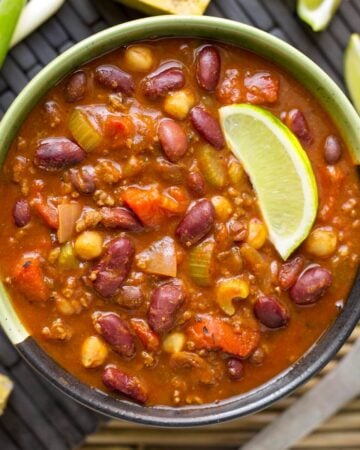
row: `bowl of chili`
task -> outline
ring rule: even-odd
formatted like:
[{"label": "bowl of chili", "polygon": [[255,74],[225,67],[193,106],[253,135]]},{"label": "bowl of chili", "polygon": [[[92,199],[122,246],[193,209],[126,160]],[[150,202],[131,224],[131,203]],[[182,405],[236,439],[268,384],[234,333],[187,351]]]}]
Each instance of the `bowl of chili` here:
[{"label": "bowl of chili", "polygon": [[[315,64],[287,43],[252,27],[227,20],[207,17],[157,17],[142,19],[105,30],[72,47],[42,70],[16,99],[0,123],[1,191],[4,201],[0,222],[3,250],[1,258],[1,325],[24,358],[53,384],[79,402],[109,416],[159,426],[190,426],[214,423],[257,412],[286,395],[319,371],[338,351],[360,318],[358,263],[360,249],[356,237],[360,218],[356,209],[360,196],[358,175],[353,161],[360,148],[360,119],[337,85]],[[316,222],[306,243],[285,263],[269,241],[253,188],[236,158],[227,150],[216,118],[218,107],[232,103],[260,105],[283,121],[302,144],[312,164],[318,185],[320,204]]]}]

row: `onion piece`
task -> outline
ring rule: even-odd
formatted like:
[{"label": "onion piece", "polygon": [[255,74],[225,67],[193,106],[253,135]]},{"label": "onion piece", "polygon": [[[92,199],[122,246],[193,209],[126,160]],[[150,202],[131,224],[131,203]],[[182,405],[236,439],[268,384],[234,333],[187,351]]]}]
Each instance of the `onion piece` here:
[{"label": "onion piece", "polygon": [[78,220],[81,214],[82,208],[79,203],[70,203],[68,204],[61,204],[57,206],[58,211],[59,225],[57,235],[59,243],[64,243],[70,240],[74,234],[76,221]]},{"label": "onion piece", "polygon": [[146,272],[165,276],[176,277],[177,273],[177,265],[175,245],[174,240],[168,236],[155,242],[147,249],[140,253],[137,257],[137,263],[138,267]]}]

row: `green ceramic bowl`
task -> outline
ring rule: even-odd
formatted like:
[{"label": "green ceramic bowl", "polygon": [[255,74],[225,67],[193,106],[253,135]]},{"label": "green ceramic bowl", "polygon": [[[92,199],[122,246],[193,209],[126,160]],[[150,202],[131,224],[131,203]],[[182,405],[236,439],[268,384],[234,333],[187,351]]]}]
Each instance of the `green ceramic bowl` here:
[{"label": "green ceramic bowl", "polygon": [[[0,164],[4,160],[8,149],[19,128],[31,110],[48,90],[66,75],[87,61],[129,42],[165,36],[178,36],[197,37],[231,43],[254,52],[284,68],[303,84],[320,102],[337,125],[342,137],[351,150],[360,154],[360,119],[348,100],[338,87],[318,66],[297,50],[284,42],[255,28],[224,19],[201,17],[160,16],[135,21],[117,26],[99,33],[79,43],[54,60],[33,79],[16,99],[2,120],[0,126]],[[56,364],[50,357],[45,354],[30,336],[18,318],[4,287],[0,285],[0,322],[11,341],[30,364],[51,382],[73,398],[95,410],[114,417],[160,426],[189,426],[213,423],[252,413],[267,406],[271,403],[290,392],[313,375],[331,359],[345,341],[360,318],[360,281],[358,277],[344,309],[335,322],[316,344],[297,362],[267,383],[250,392],[213,404],[177,408],[165,407],[144,407],[125,400],[119,400],[109,396],[82,383]]]}]

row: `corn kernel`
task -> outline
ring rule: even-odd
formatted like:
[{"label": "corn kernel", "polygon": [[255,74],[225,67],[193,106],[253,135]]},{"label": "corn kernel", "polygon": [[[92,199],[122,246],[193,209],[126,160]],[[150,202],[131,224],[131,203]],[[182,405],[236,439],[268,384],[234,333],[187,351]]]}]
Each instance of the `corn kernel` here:
[{"label": "corn kernel", "polygon": [[172,117],[181,120],[185,119],[195,102],[194,96],[191,90],[187,89],[183,89],[172,93],[169,93],[166,97],[164,101],[163,108],[166,113]]},{"label": "corn kernel", "polygon": [[86,368],[95,368],[103,365],[108,355],[108,350],[104,342],[99,337],[95,336],[91,336],[86,338],[82,345],[81,352],[81,359],[82,365]]},{"label": "corn kernel", "polygon": [[237,186],[240,184],[244,177],[244,170],[241,164],[235,160],[232,160],[228,168],[228,172],[230,181],[233,186]]},{"label": "corn kernel", "polygon": [[322,257],[328,257],[332,255],[335,251],[337,246],[338,240],[336,231],[329,227],[327,228],[318,228],[312,231],[306,241],[305,245],[305,249],[310,253],[315,256]]},{"label": "corn kernel", "polygon": [[230,202],[226,197],[222,196],[218,195],[220,196],[216,196],[212,197],[211,202],[214,206],[216,215],[222,222],[226,222],[230,217],[233,212],[233,208]]},{"label": "corn kernel", "polygon": [[180,352],[183,348],[185,344],[185,337],[183,333],[179,332],[174,332],[166,336],[166,337],[163,342],[163,350],[169,353],[175,353]]},{"label": "corn kernel", "polygon": [[266,228],[262,221],[258,220],[260,219],[252,218],[249,223],[248,230],[247,243],[251,246],[256,249],[260,249],[264,244],[267,238],[268,233]]},{"label": "corn kernel", "polygon": [[89,260],[93,259],[97,257],[102,253],[103,245],[103,241],[102,237],[98,232],[94,231],[85,231],[77,237],[74,247],[76,253],[81,259],[85,260]]},{"label": "corn kernel", "polygon": [[220,307],[226,314],[231,316],[235,313],[235,309],[233,303],[233,299],[240,298],[244,299],[248,297],[249,293],[249,285],[248,281],[240,278],[229,278],[219,280],[216,287],[216,300]]},{"label": "corn kernel", "polygon": [[154,64],[154,60],[152,52],[150,48],[142,46],[135,45],[127,48],[124,55],[124,63],[129,70],[141,72],[146,72],[150,70]]}]

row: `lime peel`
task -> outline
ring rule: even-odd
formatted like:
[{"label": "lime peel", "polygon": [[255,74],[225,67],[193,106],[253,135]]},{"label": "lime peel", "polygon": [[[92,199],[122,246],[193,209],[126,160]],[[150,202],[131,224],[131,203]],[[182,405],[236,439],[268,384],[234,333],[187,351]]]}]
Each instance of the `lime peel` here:
[{"label": "lime peel", "polygon": [[360,34],[355,34],[354,32],[351,36],[345,52],[344,63],[344,72],[346,84],[350,94],[352,100],[358,112],[360,113]]},{"label": "lime peel", "polygon": [[316,180],[309,159],[295,135],[276,117],[268,111],[257,106],[245,104],[236,104],[223,107],[219,110],[221,124],[228,146],[243,165],[250,178],[257,195],[260,209],[269,231],[269,238],[283,259],[286,260],[290,255],[304,240],[308,235],[314,222],[317,213],[318,199]]},{"label": "lime peel", "polygon": [[298,0],[297,7],[297,12],[299,17],[305,22],[315,31],[321,31],[325,29],[331,20],[340,4],[342,0]]}]

